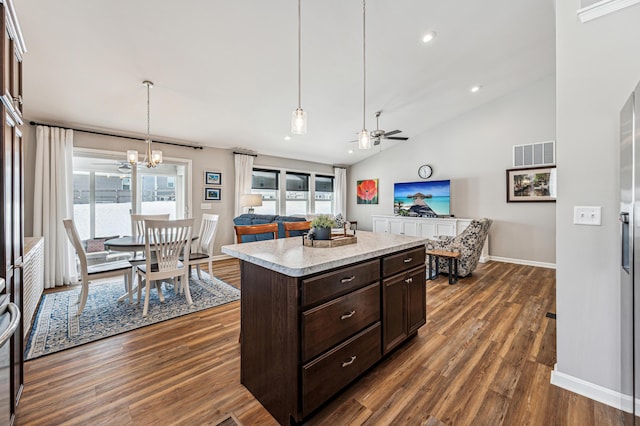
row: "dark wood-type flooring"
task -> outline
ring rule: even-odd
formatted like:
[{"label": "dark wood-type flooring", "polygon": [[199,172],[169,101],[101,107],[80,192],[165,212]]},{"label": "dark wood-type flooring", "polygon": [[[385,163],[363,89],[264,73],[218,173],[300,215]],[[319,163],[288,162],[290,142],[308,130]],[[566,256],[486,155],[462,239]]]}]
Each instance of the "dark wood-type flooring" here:
[{"label": "dark wood-type flooring", "polygon": [[[620,425],[625,422],[620,411],[551,385],[550,374],[555,362],[555,320],[544,317],[547,312],[555,312],[555,270],[495,262],[489,262],[455,285],[449,285],[446,276],[427,282],[427,323],[414,338],[354,383],[308,421],[310,425]],[[17,425],[57,425],[62,424],[103,425],[195,425],[214,424],[226,414],[233,414],[245,425],[272,425],[276,422],[240,383],[239,337],[240,305],[235,302],[30,361],[25,364],[25,388],[18,410]],[[214,262],[214,275],[239,287],[239,266],[236,260]]]}]

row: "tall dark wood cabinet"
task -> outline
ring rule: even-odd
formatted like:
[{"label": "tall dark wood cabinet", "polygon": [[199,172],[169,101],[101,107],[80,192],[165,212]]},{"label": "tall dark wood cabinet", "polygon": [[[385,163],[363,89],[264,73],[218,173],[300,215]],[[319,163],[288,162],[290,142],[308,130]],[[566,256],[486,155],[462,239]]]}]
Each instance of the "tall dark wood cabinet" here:
[{"label": "tall dark wood cabinet", "polygon": [[[0,247],[0,258],[2,262],[0,269],[0,276],[5,278],[6,284],[5,292],[9,294],[10,300],[23,310],[22,266],[24,246],[23,212],[24,204],[23,181],[23,142],[20,127],[23,123],[22,116],[22,59],[26,49],[13,5],[11,0],[0,0],[2,26],[1,33],[2,65],[0,69],[1,96],[0,114],[2,118],[2,131],[0,135],[0,162],[2,166],[0,177],[0,196],[3,207],[0,211],[0,236],[2,240]],[[10,391],[12,398],[11,424],[15,416],[16,409],[23,385],[23,325],[22,323],[11,341],[11,356]]]}]

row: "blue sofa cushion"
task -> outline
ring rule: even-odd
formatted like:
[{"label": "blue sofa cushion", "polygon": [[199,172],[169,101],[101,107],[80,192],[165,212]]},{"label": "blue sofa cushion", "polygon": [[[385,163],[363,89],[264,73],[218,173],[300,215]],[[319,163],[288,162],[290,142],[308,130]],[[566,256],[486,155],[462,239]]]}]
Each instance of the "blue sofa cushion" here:
[{"label": "blue sofa cushion", "polygon": [[[234,225],[254,225],[278,222],[278,238],[285,238],[285,231],[282,222],[289,222],[306,221],[306,218],[302,217],[289,216],[250,214],[243,214],[233,219]],[[256,235],[248,235],[242,236],[242,242],[260,241],[269,239],[273,239],[271,234],[258,234]],[[303,231],[291,231],[290,236],[302,235]]]}]

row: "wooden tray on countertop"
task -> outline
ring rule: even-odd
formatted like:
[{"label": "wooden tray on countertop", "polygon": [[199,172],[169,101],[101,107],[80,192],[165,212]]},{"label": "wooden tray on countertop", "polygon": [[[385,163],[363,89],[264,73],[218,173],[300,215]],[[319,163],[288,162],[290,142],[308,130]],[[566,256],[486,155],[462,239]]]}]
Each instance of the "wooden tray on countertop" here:
[{"label": "wooden tray on countertop", "polygon": [[303,241],[304,246],[311,247],[322,248],[326,248],[337,247],[356,243],[358,238],[354,235],[344,235],[340,234],[338,235],[332,235],[331,240],[311,240],[304,238]]}]

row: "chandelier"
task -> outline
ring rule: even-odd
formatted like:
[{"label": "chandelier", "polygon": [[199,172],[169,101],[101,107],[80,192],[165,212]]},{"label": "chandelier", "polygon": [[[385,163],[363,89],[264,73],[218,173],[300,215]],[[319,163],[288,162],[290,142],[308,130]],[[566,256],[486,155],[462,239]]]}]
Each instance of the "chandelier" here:
[{"label": "chandelier", "polygon": [[[142,83],[147,89],[147,123],[145,143],[147,144],[146,149],[145,156],[142,164],[148,168],[154,168],[163,161],[162,156],[162,151],[158,150],[152,150],[152,141],[150,135],[150,89],[153,88],[153,82],[146,80]],[[138,163],[138,152],[135,150],[127,150],[127,160],[133,165]]]}]

